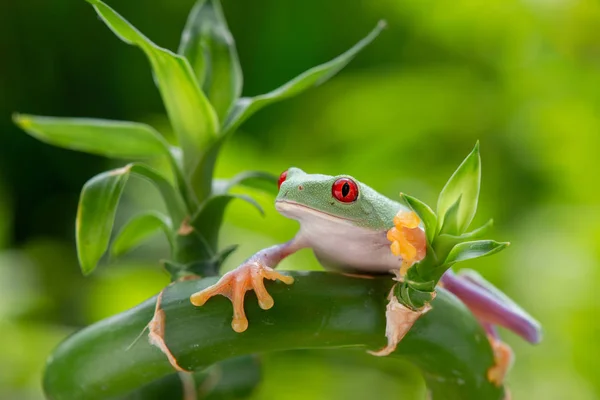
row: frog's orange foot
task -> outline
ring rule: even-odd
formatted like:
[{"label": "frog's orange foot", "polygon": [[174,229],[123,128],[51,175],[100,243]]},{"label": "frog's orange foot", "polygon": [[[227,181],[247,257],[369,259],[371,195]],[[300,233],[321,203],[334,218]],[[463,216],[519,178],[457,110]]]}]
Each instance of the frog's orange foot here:
[{"label": "frog's orange foot", "polygon": [[233,330],[239,333],[244,332],[248,326],[248,321],[245,314],[244,307],[244,303],[245,293],[250,290],[254,290],[257,296],[259,305],[264,310],[270,309],[274,304],[273,298],[269,294],[264,285],[263,279],[279,280],[289,285],[294,282],[293,277],[283,275],[268,267],[264,266],[257,262],[250,262],[240,266],[234,270],[227,273],[215,284],[203,290],[191,295],[190,300],[193,305],[198,306],[202,306],[212,297],[216,295],[222,295],[229,298],[233,305],[233,315],[232,326]]},{"label": "frog's orange foot", "polygon": [[387,238],[391,243],[390,248],[393,254],[402,258],[401,275],[405,275],[407,269],[416,262],[420,261],[425,257],[426,249],[426,239],[425,232],[419,227],[420,221],[419,217],[413,211],[401,211],[393,218],[394,227],[387,232]]},{"label": "frog's orange foot", "polygon": [[512,350],[509,346],[498,339],[491,336],[489,336],[490,344],[491,344],[494,356],[494,365],[487,370],[487,379],[489,381],[497,386],[501,386],[513,362],[514,356]]}]

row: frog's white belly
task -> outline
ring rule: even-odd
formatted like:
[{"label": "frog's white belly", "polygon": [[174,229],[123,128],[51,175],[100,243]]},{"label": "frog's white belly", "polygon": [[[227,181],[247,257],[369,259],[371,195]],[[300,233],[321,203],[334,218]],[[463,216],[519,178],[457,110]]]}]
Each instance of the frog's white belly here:
[{"label": "frog's white belly", "polygon": [[367,229],[353,225],[350,221],[313,210],[300,205],[283,202],[277,202],[277,210],[285,216],[298,220],[301,225],[297,238],[312,248],[316,256],[326,268],[357,272],[387,273],[394,269],[398,269],[401,263],[401,258],[393,255],[390,250],[390,244],[386,237],[386,232]]}]

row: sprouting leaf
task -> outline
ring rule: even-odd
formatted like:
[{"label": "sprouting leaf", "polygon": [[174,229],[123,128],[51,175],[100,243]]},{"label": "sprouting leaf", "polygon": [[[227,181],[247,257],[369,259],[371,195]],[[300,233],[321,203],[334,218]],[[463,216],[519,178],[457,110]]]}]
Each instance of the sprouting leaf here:
[{"label": "sprouting leaf", "polygon": [[474,148],[457,169],[447,182],[439,196],[437,207],[438,223],[438,232],[444,224],[445,217],[450,207],[455,204],[458,198],[462,196],[461,204],[458,210],[457,223],[458,234],[465,232],[469,226],[476,212],[480,188],[481,170],[481,163],[479,151],[479,143],[477,142]]},{"label": "sprouting leaf", "polygon": [[264,214],[262,207],[253,199],[249,196],[236,194],[221,194],[210,197],[206,201],[192,218],[190,224],[195,230],[200,235],[213,251],[217,251],[218,236],[225,210],[228,204],[233,200],[238,199],[246,201],[255,207],[262,214]]},{"label": "sprouting leaf", "polygon": [[235,131],[239,125],[256,112],[266,106],[273,103],[298,95],[307,89],[321,84],[329,79],[337,73],[349,63],[360,51],[374,40],[385,26],[385,22],[380,21],[376,27],[364,38],[349,50],[330,61],[315,67],[305,72],[276,89],[268,93],[250,98],[245,97],[238,100],[228,119],[223,125],[223,131],[227,133]]},{"label": "sprouting leaf", "polygon": [[439,233],[442,235],[446,234],[455,236],[459,234],[458,221],[459,216],[458,215],[462,201],[462,193],[456,200],[456,202],[447,210],[445,215],[443,216],[444,220]]},{"label": "sprouting leaf", "polygon": [[414,197],[407,195],[402,193],[401,196],[404,201],[419,217],[423,223],[425,227],[425,231],[427,238],[428,243],[432,243],[435,233],[437,222],[437,218],[435,214],[428,205]]},{"label": "sprouting leaf", "polygon": [[221,121],[224,121],[230,109],[241,94],[243,82],[243,77],[234,40],[227,25],[219,0],[198,0],[190,13],[188,20],[183,32],[178,53],[184,55],[190,63],[200,84],[211,102]]},{"label": "sprouting leaf", "polygon": [[116,257],[121,255],[129,251],[140,244],[158,231],[162,229],[173,247],[173,241],[171,235],[172,228],[170,218],[158,212],[145,212],[137,215],[130,219],[120,231],[112,243],[111,250],[111,254]]},{"label": "sprouting leaf", "polygon": [[270,194],[276,195],[278,193],[277,184],[277,177],[269,173],[258,171],[247,171],[240,173],[228,180],[224,179],[213,181],[213,193],[218,194],[226,193],[234,187],[238,185],[260,190]]},{"label": "sprouting leaf", "polygon": [[168,145],[158,132],[148,125],[133,122],[78,118],[62,118],[15,114],[12,118],[16,124],[32,136],[42,141],[59,147],[117,158],[139,158],[163,155],[168,155]]},{"label": "sprouting leaf", "polygon": [[155,184],[161,193],[168,208],[172,211],[176,218],[183,218],[179,199],[174,189],[164,177],[146,165],[137,163],[132,163],[124,167],[104,172],[90,179],[84,186],[80,196],[76,224],[76,237],[78,257],[82,271],[85,275],[90,274],[95,268],[98,262],[107,249],[113,227],[116,211],[122,192],[129,177],[132,173],[146,179]]},{"label": "sprouting leaf", "polygon": [[217,115],[197,84],[193,71],[185,57],[173,53],[156,45],[147,38],[111,8],[99,0],[86,0],[93,5],[97,13],[112,31],[122,40],[143,50],[151,63],[155,78],[172,125],[184,154],[184,163],[186,171],[192,170],[197,163],[200,151],[206,149],[215,139],[219,124]]},{"label": "sprouting leaf", "polygon": [[491,240],[482,240],[478,241],[464,242],[454,246],[446,258],[444,265],[448,267],[455,263],[471,259],[473,259],[491,255],[497,253],[505,248],[510,244],[507,242],[498,242]]}]

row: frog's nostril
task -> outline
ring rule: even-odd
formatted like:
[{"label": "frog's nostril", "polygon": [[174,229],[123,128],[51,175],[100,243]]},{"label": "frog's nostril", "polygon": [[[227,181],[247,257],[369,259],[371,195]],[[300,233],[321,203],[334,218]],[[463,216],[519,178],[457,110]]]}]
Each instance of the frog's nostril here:
[{"label": "frog's nostril", "polygon": [[298,190],[302,191],[304,188],[302,185],[299,185],[298,188]]}]

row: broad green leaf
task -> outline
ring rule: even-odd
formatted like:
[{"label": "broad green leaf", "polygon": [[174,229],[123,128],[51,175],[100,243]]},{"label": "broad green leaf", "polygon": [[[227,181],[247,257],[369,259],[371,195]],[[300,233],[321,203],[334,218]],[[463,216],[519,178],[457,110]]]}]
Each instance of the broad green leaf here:
[{"label": "broad green leaf", "polygon": [[138,163],[132,163],[124,167],[104,172],[92,178],[84,185],[80,197],[76,223],[76,232],[77,250],[82,272],[86,275],[92,272],[100,259],[107,249],[113,227],[115,214],[119,200],[125,185],[130,175],[134,174],[148,180],[158,188],[174,220],[182,220],[184,216],[184,209],[178,196],[171,184],[160,174],[146,165]]},{"label": "broad green leaf", "polygon": [[173,53],[156,45],[147,38],[111,8],[99,0],[86,0],[93,5],[97,13],[112,31],[122,40],[143,50],[151,63],[155,78],[172,125],[176,133],[184,154],[184,163],[186,171],[192,170],[197,163],[200,153],[206,149],[216,136],[219,124],[217,115],[209,102],[200,89],[193,71],[185,57]]},{"label": "broad green leaf", "polygon": [[267,193],[275,195],[278,193],[277,184],[277,177],[269,173],[257,171],[247,171],[240,173],[228,180],[224,179],[217,179],[213,180],[213,194],[219,194],[226,193],[234,187],[238,185],[263,191]]},{"label": "broad green leaf", "polygon": [[440,239],[445,238],[452,240],[456,243],[467,241],[471,241],[475,239],[478,239],[482,237],[487,233],[488,233],[493,226],[493,219],[491,219],[480,227],[470,232],[465,233],[459,236],[455,236],[446,234],[443,234],[439,236]]},{"label": "broad green leaf", "polygon": [[195,73],[197,80],[210,100],[220,120],[224,121],[234,103],[241,96],[243,81],[243,77],[233,37],[228,28],[219,0],[198,0],[191,12],[183,32],[178,53],[184,55],[190,63]]},{"label": "broad green leaf", "polygon": [[498,242],[491,240],[482,240],[478,241],[464,242],[458,244],[452,248],[445,261],[444,266],[450,266],[458,262],[488,256],[497,253],[505,248],[510,244],[507,242]]},{"label": "broad green leaf", "polygon": [[479,151],[479,142],[477,142],[473,150],[465,159],[450,178],[444,187],[439,197],[437,206],[438,224],[438,232],[444,224],[445,215],[450,208],[457,200],[461,195],[462,198],[457,217],[457,222],[458,234],[465,232],[469,226],[476,212],[480,188],[481,172],[481,163]]},{"label": "broad green leaf", "polygon": [[259,110],[268,105],[297,95],[312,87],[318,86],[332,77],[348,64],[360,51],[374,40],[386,25],[382,20],[368,35],[349,50],[329,62],[314,67],[276,89],[268,93],[250,98],[242,98],[237,101],[228,119],[224,124],[223,131],[227,133],[235,131],[246,119]]},{"label": "broad green leaf", "polygon": [[171,236],[172,227],[170,218],[158,212],[147,212],[135,216],[127,222],[125,226],[120,231],[112,243],[111,250],[111,254],[116,257],[125,253],[136,247],[157,232],[163,230],[169,241],[172,248],[173,244]]},{"label": "broad green leaf", "polygon": [[84,185],[80,197],[76,223],[76,230],[77,252],[81,268],[84,275],[90,274],[94,269],[107,248],[112,230],[117,206],[126,183],[130,174],[130,166],[105,172],[95,176]]},{"label": "broad green leaf", "polygon": [[72,118],[62,118],[15,114],[13,118],[14,122],[30,135],[44,142],[56,146],[116,158],[139,158],[163,155],[168,155],[168,146],[160,134],[148,125],[133,122],[96,119]]},{"label": "broad green leaf", "polygon": [[418,215],[422,222],[425,227],[425,232],[427,237],[428,243],[432,243],[435,234],[437,223],[437,218],[435,214],[428,205],[414,197],[401,193],[401,197],[406,204]]},{"label": "broad green leaf", "polygon": [[225,210],[229,203],[233,200],[238,199],[246,201],[255,207],[262,214],[264,214],[262,207],[253,199],[249,196],[236,194],[221,194],[210,197],[192,218],[190,224],[209,246],[214,251],[216,251],[218,242],[218,235],[222,222]]}]

